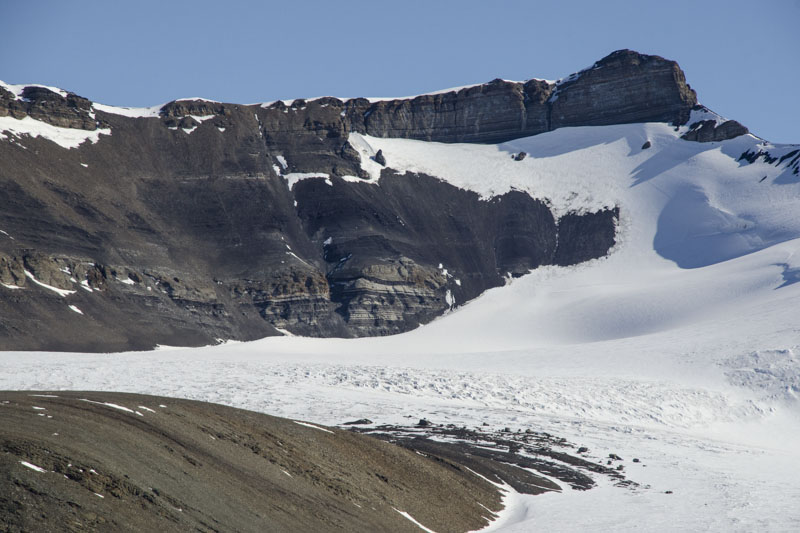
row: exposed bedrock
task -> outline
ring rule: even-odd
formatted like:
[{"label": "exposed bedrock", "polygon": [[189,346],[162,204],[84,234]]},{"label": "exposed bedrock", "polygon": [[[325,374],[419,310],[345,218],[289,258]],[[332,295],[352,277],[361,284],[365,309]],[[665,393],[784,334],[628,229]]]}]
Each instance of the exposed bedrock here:
[{"label": "exposed bedrock", "polygon": [[688,120],[691,109],[697,103],[696,94],[686,82],[684,74],[676,62],[659,57],[640,54],[629,50],[620,50],[599,61],[589,68],[563,81],[552,98],[551,129],[570,126],[603,125],[642,122],[668,122],[683,125]]},{"label": "exposed bedrock", "polygon": [[543,80],[533,80],[523,83],[497,79],[488,83],[441,94],[421,96],[411,99],[380,101],[368,106],[360,116],[351,117],[351,129],[379,137],[399,137],[441,142],[472,142],[493,143],[549,131],[549,107],[548,100],[554,87]]},{"label": "exposed bedrock", "polygon": [[384,100],[372,102],[362,98],[343,102],[334,98],[311,101],[297,100],[289,107],[279,101],[269,108],[273,116],[267,129],[284,128],[278,124],[287,121],[277,113],[299,112],[303,118],[293,117],[295,123],[303,122],[336,138],[345,133],[324,120],[313,118],[318,112],[317,106],[326,106],[331,117],[342,116],[342,129],[380,137],[395,137],[442,142],[463,142],[494,143],[537,134],[563,127],[658,121],[683,124],[688,120],[691,109],[697,102],[695,93],[686,82],[683,72],[675,62],[622,49],[597,62],[591,67],[557,83],[533,79],[526,82],[514,82],[497,79],[490,82],[453,91],[404,99]]},{"label": "exposed bedrock", "polygon": [[498,80],[448,93],[420,96],[413,99],[382,101],[369,105],[363,104],[363,125],[360,117],[351,117],[351,129],[379,137],[400,137],[441,142],[471,142],[494,143],[537,134],[563,127],[658,121],[684,125],[696,100],[696,95],[686,82],[683,72],[675,62],[622,49],[611,54],[591,67],[557,83],[534,79],[523,83]]},{"label": "exposed bedrock", "polygon": [[[521,83],[498,79],[458,90],[409,98],[372,101],[362,98],[344,100],[328,97],[311,100],[297,99],[289,103],[281,101],[262,106],[245,106],[198,100],[178,100],[165,105],[160,112],[162,126],[175,129],[192,129],[200,124],[199,118],[214,117],[212,124],[224,129],[246,116],[246,122],[257,122],[260,133],[271,146],[270,156],[294,154],[297,160],[290,165],[290,171],[325,171],[339,175],[362,175],[355,154],[348,150],[346,139],[350,131],[381,137],[397,137],[440,142],[496,143],[537,134],[563,127],[658,121],[684,125],[697,102],[696,94],[686,82],[684,74],[676,62],[627,50],[618,50],[590,67],[557,82],[533,79]],[[95,129],[98,124],[90,115],[91,102],[71,93],[64,97],[44,87],[26,87],[20,100],[0,86],[0,116],[31,117],[64,127]],[[742,134],[730,124],[723,132],[728,136]]]},{"label": "exposed bedrock", "polygon": [[690,124],[689,131],[682,135],[682,139],[691,141],[702,142],[712,142],[728,140],[749,133],[748,129],[738,122],[734,120],[728,120],[719,124],[713,120],[704,120]]},{"label": "exposed bedrock", "polygon": [[[542,265],[568,265],[604,256],[614,244],[617,210],[568,214],[556,220],[546,203],[518,190],[487,199],[425,174],[396,174],[387,156],[379,184],[365,183],[359,154],[347,141],[351,132],[439,141],[494,142],[543,132],[560,126],[653,120],[684,121],[695,101],[676,64],[661,58],[620,51],[556,86],[541,80],[518,83],[499,80],[458,91],[403,100],[373,102],[327,98],[249,106],[194,100],[175,101],[161,108],[160,116],[135,118],[94,110],[86,100],[40,88],[25,88],[22,99],[0,90],[0,113],[30,117],[67,128],[109,128],[111,133],[68,150],[40,136],[0,138],[0,349],[122,350],[151,348],[156,345],[203,345],[222,339],[250,340],[286,331],[302,335],[351,337],[400,333],[421,325],[490,289]],[[324,179],[306,177],[303,172],[329,176]]]},{"label": "exposed bedrock", "polygon": [[[19,150],[11,152],[27,162],[16,167],[15,177],[24,176],[28,185],[21,187],[6,173],[0,176],[0,198],[8,208],[0,214],[0,292],[0,343],[4,349],[124,350],[150,348],[155,345],[202,345],[221,339],[249,340],[286,331],[303,335],[344,337],[393,334],[412,329],[500,284],[544,264],[569,264],[604,255],[614,243],[615,211],[565,216],[557,221],[544,203],[516,190],[488,200],[428,175],[399,175],[387,167],[378,185],[341,179],[303,179],[289,189],[286,180],[273,171],[266,143],[246,165],[255,165],[252,171],[210,177],[199,172],[198,154],[231,151],[231,163],[238,148],[215,144],[220,136],[193,136],[167,153],[135,136],[143,149],[123,160],[129,153],[113,145],[132,139],[120,130],[116,138],[81,149],[81,159],[91,163],[79,170],[52,172],[49,158],[31,158]],[[109,157],[119,161],[119,170],[111,170],[94,162]],[[153,175],[145,167],[164,165],[165,175]],[[40,151],[56,150],[40,140]]]},{"label": "exposed bedrock", "polygon": [[67,93],[65,97],[44,87],[33,86],[25,87],[18,100],[14,94],[0,86],[0,117],[9,116],[18,119],[22,119],[28,116],[55,126],[88,130],[95,130],[98,124],[91,114],[92,102],[73,93]]}]

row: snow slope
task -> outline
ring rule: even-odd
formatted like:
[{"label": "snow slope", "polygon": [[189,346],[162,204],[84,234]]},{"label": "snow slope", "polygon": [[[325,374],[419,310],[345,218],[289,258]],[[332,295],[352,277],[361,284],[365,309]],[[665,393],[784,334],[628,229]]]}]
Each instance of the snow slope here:
[{"label": "snow slope", "polygon": [[[599,460],[612,452],[624,457],[628,477],[641,485],[633,490],[604,484],[587,492],[508,497],[508,507],[493,531],[688,531],[797,531],[800,527],[798,464],[800,369],[800,321],[795,313],[800,296],[800,181],[784,164],[738,161],[743,152],[765,150],[780,158],[797,146],[774,146],[750,135],[719,143],[686,142],[666,123],[564,129],[499,145],[453,145],[353,136],[368,171],[368,155],[381,149],[391,169],[430,174],[489,198],[515,188],[547,200],[558,215],[620,205],[619,242],[609,257],[572,267],[545,267],[491,291],[428,325],[400,336],[349,340],[286,337],[197,349],[118,354],[1,353],[0,389],[107,389],[204,399],[329,425],[364,417],[383,423],[407,423],[425,417],[437,423],[542,429],[584,446]],[[511,159],[520,150],[529,154],[522,162]],[[360,186],[381,186],[373,180]]]}]

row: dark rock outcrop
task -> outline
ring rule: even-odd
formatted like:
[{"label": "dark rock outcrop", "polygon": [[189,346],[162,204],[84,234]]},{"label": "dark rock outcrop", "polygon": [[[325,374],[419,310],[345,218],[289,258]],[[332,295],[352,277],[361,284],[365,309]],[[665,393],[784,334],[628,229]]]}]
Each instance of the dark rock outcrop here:
[{"label": "dark rock outcrop", "polygon": [[554,264],[564,266],[578,263],[606,255],[615,241],[615,231],[620,209],[615,209],[580,215],[576,214],[567,214],[559,220],[559,235],[558,248],[555,253]]},{"label": "dark rock outcrop", "polygon": [[45,87],[35,86],[24,87],[20,99],[16,98],[14,94],[0,86],[0,116],[10,116],[17,119],[22,119],[28,116],[55,126],[88,130],[97,130],[98,124],[91,114],[92,104],[89,100],[68,92],[65,97]]},{"label": "dark rock outcrop", "polygon": [[192,115],[197,116],[208,116],[212,115],[223,116],[230,116],[231,114],[226,104],[204,100],[190,100],[178,100],[165,104],[160,110],[159,115],[163,118],[178,118]]},{"label": "dark rock outcrop", "polygon": [[0,252],[0,283],[9,286],[14,286],[19,287],[24,285],[25,281],[24,267],[19,257],[10,257]]},{"label": "dark rock outcrop", "polygon": [[656,121],[684,124],[697,101],[695,92],[687,84],[683,73],[676,63],[657,56],[649,56],[622,49],[611,54],[591,67],[555,84],[535,79],[524,82],[512,82],[498,79],[488,83],[445,93],[371,103],[363,99],[351,101],[347,115],[348,129],[379,137],[397,137],[442,142],[469,142],[494,143],[537,134],[568,126],[601,125]]},{"label": "dark rock outcrop", "polygon": [[[267,147],[267,154],[272,164],[283,173],[300,172],[322,172],[338,176],[348,175],[366,177],[360,166],[360,159],[358,154],[347,142],[349,132],[348,117],[354,114],[358,100],[344,102],[336,98],[327,97],[310,101],[296,100],[288,105],[280,100],[268,106],[259,106],[249,112],[257,122],[257,128],[262,141]],[[279,156],[286,162],[286,168],[284,168]]]},{"label": "dark rock outcrop", "polygon": [[341,425],[369,425],[373,424],[373,421],[365,418],[364,418],[353,421],[345,422]]},{"label": "dark rock outcrop", "polygon": [[700,142],[711,142],[728,140],[749,133],[748,129],[735,120],[728,120],[720,124],[713,120],[705,120],[691,124],[688,131],[680,137],[685,140]]},{"label": "dark rock outcrop", "polygon": [[[344,101],[330,97],[311,100],[297,99],[288,105],[281,101],[256,110],[256,118],[266,139],[273,142],[275,151],[291,153],[331,152],[331,143],[346,138],[347,132],[354,131],[378,137],[395,137],[442,142],[467,142],[494,143],[537,134],[563,127],[657,121],[684,124],[697,100],[678,64],[660,57],[620,49],[591,66],[556,83],[533,79],[523,82],[512,82],[500,79],[450,92],[374,102],[361,98]],[[71,93],[64,97],[42,87],[27,87],[23,96],[31,102],[16,100],[11,93],[0,88],[0,116],[11,114],[17,118],[28,115],[66,127],[92,129],[96,127],[88,114],[91,103]],[[178,100],[165,105],[160,114],[167,127],[190,128],[196,126],[187,116],[217,116],[216,125],[223,128],[235,106],[203,100]],[[358,174],[358,170],[346,164],[336,175]],[[338,142],[339,152],[344,148],[344,142]]]},{"label": "dark rock outcrop", "polygon": [[548,100],[554,87],[542,80],[531,80],[524,83],[499,80],[441,94],[419,96],[411,99],[385,100],[369,104],[366,100],[354,101],[354,111],[347,116],[351,130],[378,137],[397,137],[442,142],[474,142],[493,143],[549,131],[548,112]]}]

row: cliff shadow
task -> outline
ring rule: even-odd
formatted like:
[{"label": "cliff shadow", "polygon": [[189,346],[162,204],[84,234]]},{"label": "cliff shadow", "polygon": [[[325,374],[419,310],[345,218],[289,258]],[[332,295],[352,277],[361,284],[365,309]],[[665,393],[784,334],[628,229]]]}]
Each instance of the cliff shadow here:
[{"label": "cliff shadow", "polygon": [[753,221],[722,211],[710,205],[708,197],[702,190],[694,187],[686,187],[677,191],[664,207],[658,219],[656,233],[653,243],[654,250],[663,257],[673,261],[681,268],[688,269],[704,267],[746,255],[776,243],[776,239],[762,233]]},{"label": "cliff shadow", "polygon": [[646,182],[668,171],[685,162],[689,159],[704,152],[719,147],[713,143],[699,143],[677,139],[675,143],[683,143],[683,145],[678,144],[674,149],[657,151],[649,158],[632,170],[631,175],[633,179],[632,188]]},{"label": "cliff shadow", "polygon": [[780,174],[773,182],[774,184],[781,185],[788,185],[800,183],[800,174],[796,173],[792,168],[788,168]]},{"label": "cliff shadow", "polygon": [[590,148],[596,146],[613,144],[621,140],[625,140],[629,147],[632,154],[638,152],[646,139],[645,134],[632,131],[629,126],[580,127],[563,128],[534,136],[512,140],[497,145],[499,150],[507,153],[511,156],[524,151],[529,157],[544,158],[554,157]]},{"label": "cliff shadow", "polygon": [[793,267],[786,263],[781,263],[776,265],[782,268],[783,270],[781,274],[784,282],[776,288],[776,290],[792,285],[796,283],[800,282],[800,267]]}]

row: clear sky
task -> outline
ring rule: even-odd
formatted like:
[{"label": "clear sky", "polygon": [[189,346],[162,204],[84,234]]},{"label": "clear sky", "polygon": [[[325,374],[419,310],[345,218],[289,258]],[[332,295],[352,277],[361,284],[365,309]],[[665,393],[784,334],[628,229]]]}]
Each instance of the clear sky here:
[{"label": "clear sky", "polygon": [[703,1],[699,0],[578,1],[426,0],[378,1],[260,1],[106,0],[25,2],[0,0],[0,79],[10,83],[39,83],[61,87],[101,103],[129,106],[151,106],[182,97],[200,96],[221,101],[248,103],[316,96],[402,96],[501,78],[522,80],[533,77],[557,79],[587,66],[616,49],[628,48],[677,60],[702,103],[725,116],[739,120],[756,134],[775,142],[800,142],[800,0]]}]

